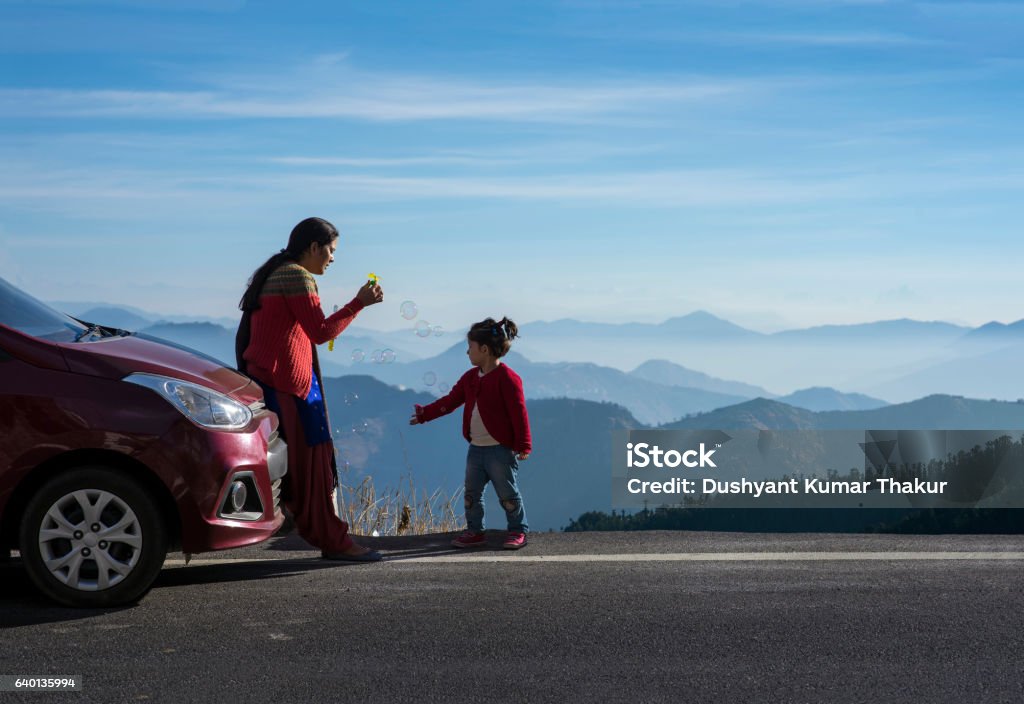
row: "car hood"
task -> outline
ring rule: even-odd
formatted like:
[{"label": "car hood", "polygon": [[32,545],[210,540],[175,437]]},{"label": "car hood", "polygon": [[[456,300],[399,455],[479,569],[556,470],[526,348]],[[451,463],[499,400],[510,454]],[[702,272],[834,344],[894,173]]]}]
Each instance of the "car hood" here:
[{"label": "car hood", "polygon": [[165,376],[198,384],[227,395],[247,405],[263,400],[262,389],[253,380],[212,357],[175,343],[142,334],[133,334],[128,336],[106,338],[95,342],[59,344],[70,371],[99,377],[120,379],[132,373],[145,373]]}]

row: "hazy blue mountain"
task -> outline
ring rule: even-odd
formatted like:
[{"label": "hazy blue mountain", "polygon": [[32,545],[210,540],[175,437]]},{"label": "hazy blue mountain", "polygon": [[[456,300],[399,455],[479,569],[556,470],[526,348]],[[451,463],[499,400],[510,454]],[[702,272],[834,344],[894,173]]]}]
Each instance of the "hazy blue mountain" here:
[{"label": "hazy blue mountain", "polygon": [[581,337],[592,337],[596,338],[611,337],[624,337],[631,338],[650,334],[657,325],[644,323],[625,323],[621,324],[584,322],[571,319],[561,319],[553,321],[538,321],[521,325],[519,330],[524,337],[541,336],[548,338]]},{"label": "hazy blue mountain", "polygon": [[980,354],[962,357],[932,365],[872,386],[863,385],[868,393],[882,395],[895,399],[919,398],[926,395],[937,393],[1013,401],[1024,396],[1024,375],[1021,370],[1024,359],[1024,342],[1007,346],[1000,345],[997,349]]},{"label": "hazy blue mountain", "polygon": [[974,342],[1005,343],[1012,344],[1024,342],[1024,320],[1020,320],[1010,324],[1005,324],[994,321],[981,326],[966,333],[962,339],[966,342]]},{"label": "hazy blue mountain", "polygon": [[648,360],[629,373],[631,376],[664,385],[697,389],[748,398],[761,397],[771,398],[775,396],[761,387],[739,382],[719,379],[665,360]]},{"label": "hazy blue mountain", "polygon": [[638,338],[678,338],[690,336],[694,343],[722,340],[766,341],[819,343],[856,340],[902,339],[950,342],[970,332],[970,328],[939,321],[921,321],[903,319],[844,325],[824,325],[765,334],[747,329],[703,311],[697,311],[685,316],[675,317],[658,324],[628,323],[623,324],[591,323],[567,319],[550,322],[537,322],[523,325],[523,334],[549,337]]},{"label": "hazy blue mountain", "polygon": [[619,404],[627,408],[641,422],[654,424],[698,412],[733,404],[745,397],[700,389],[669,386],[634,377],[618,370],[587,363],[530,363],[521,372],[528,381],[527,392],[528,398],[571,398]]},{"label": "hazy blue mountain", "polygon": [[[408,321],[406,327],[400,329],[387,331],[375,330],[359,326],[360,318],[377,316],[377,311],[375,306],[366,313],[362,313],[353,325],[345,331],[339,341],[349,337],[360,337],[374,340],[374,345],[366,353],[376,348],[389,348],[395,350],[399,361],[407,361],[432,357],[442,353],[455,344],[465,344],[464,338],[465,330],[453,331],[441,331],[440,335],[433,333],[425,337],[417,336],[413,325],[419,320]],[[379,321],[379,316],[374,319]]]},{"label": "hazy blue mountain", "polygon": [[743,429],[747,428],[784,430],[813,429],[817,427],[817,420],[814,412],[792,406],[775,400],[757,398],[752,400],[685,419],[662,425],[666,429]]},{"label": "hazy blue mountain", "polygon": [[741,327],[704,311],[697,311],[686,315],[669,319],[659,324],[631,323],[620,324],[583,322],[570,319],[565,319],[549,322],[533,322],[521,327],[524,336],[543,336],[548,338],[579,337],[634,339],[641,338],[683,338],[690,337],[696,340],[730,340],[760,338],[762,334]]},{"label": "hazy blue mountain", "polygon": [[121,308],[108,306],[91,308],[74,316],[81,320],[109,327],[113,327],[125,330],[136,331],[151,325],[153,321],[136,313]]},{"label": "hazy blue mountain", "polygon": [[146,320],[153,322],[157,320],[159,316],[129,305],[90,301],[46,301],[47,305],[70,315],[78,316],[92,309],[114,309],[135,315]]},{"label": "hazy blue mountain", "polygon": [[764,337],[762,333],[752,331],[703,311],[697,311],[687,315],[671,318],[655,327],[664,334],[671,336],[693,336],[703,339],[728,339],[732,340],[747,339],[752,339]]},{"label": "hazy blue mountain", "polygon": [[[828,387],[852,390],[878,398],[902,401],[915,396],[898,396],[876,386],[882,380],[900,377],[914,370],[966,355],[990,351],[995,342],[962,342],[969,328],[942,322],[896,320],[850,325],[828,325],[764,335],[730,328],[731,323],[701,313],[655,325],[620,325],[580,323],[573,321],[526,325],[517,349],[535,361],[590,362],[627,371],[653,358],[672,362],[715,378],[736,381],[782,393],[809,387]],[[677,325],[691,323],[686,334],[672,334]],[[917,396],[947,390],[938,387],[918,390]],[[957,393],[982,395],[967,388]],[[710,329],[699,323],[713,323]]]},{"label": "hazy blue mountain", "polygon": [[318,347],[322,364],[328,361],[338,367],[348,368],[348,373],[360,373],[366,368],[359,365],[371,365],[374,351],[392,350],[396,361],[407,362],[417,360],[421,357],[407,347],[397,346],[391,341],[372,336],[372,331],[367,331],[370,335],[348,328],[335,340],[334,351],[329,350],[328,345],[324,344]]},{"label": "hazy blue mountain", "polygon": [[[237,327],[238,317],[214,317],[191,314],[158,314],[128,305],[95,302],[47,301],[48,305],[58,310],[79,318],[91,311],[98,309],[104,310],[104,315],[119,315],[124,314],[140,318],[150,324],[164,321],[177,323],[208,322],[220,325],[233,330]],[[102,321],[89,321],[103,324]],[[135,328],[121,328],[134,330]]]},{"label": "hazy blue mountain", "polygon": [[194,349],[219,360],[229,367],[235,367],[234,332],[214,323],[179,323],[161,322],[135,331],[163,339]]},{"label": "hazy blue mountain", "polygon": [[869,410],[889,405],[888,402],[862,394],[854,393],[844,393],[828,387],[812,387],[807,389],[799,390],[791,394],[776,398],[777,401],[801,408],[813,411],[824,411]]},{"label": "hazy blue mountain", "polygon": [[[426,394],[391,387],[368,376],[348,376],[326,379],[325,386],[344,482],[357,485],[366,475],[372,477],[378,493],[389,487],[393,489],[411,480],[418,490],[450,497],[463,487],[467,443],[461,433],[462,409],[425,425],[409,426],[408,421],[415,403],[426,404],[433,399]],[[626,410],[615,405],[565,399],[535,400],[528,403],[535,452],[521,466],[519,477],[532,530],[556,529],[566,525],[571,517],[587,509],[610,510],[611,453],[610,431],[639,425]],[[504,528],[506,518],[490,488],[485,495],[488,527]],[[457,514],[462,516],[461,499],[455,503]]]},{"label": "hazy blue mountain", "polygon": [[888,429],[1003,430],[1024,429],[1024,403],[973,399],[957,396],[935,394],[910,402],[867,411],[827,412],[818,414],[819,426],[824,429],[859,428]]},{"label": "hazy blue mountain", "polygon": [[899,319],[858,324],[842,325],[826,325],[780,332],[770,335],[774,340],[788,343],[801,342],[817,343],[862,340],[910,340],[918,342],[926,340],[933,344],[951,342],[969,332],[970,328],[939,321],[919,321],[908,319]]},{"label": "hazy blue mountain", "polygon": [[902,430],[930,429],[963,430],[1007,430],[1024,429],[1024,403],[979,400],[947,395],[933,395],[908,403],[896,404],[873,410],[813,412],[791,406],[776,400],[757,399],[665,425],[664,428],[706,429],[879,429]]}]

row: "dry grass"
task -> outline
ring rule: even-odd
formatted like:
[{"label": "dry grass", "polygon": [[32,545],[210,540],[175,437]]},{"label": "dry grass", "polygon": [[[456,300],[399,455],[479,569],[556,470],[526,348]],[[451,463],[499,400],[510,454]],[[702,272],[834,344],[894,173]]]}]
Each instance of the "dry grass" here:
[{"label": "dry grass", "polygon": [[[365,477],[356,486],[347,480],[346,472],[340,472],[337,497],[340,518],[349,524],[351,532],[358,535],[378,535],[383,536],[414,535],[454,531],[460,529],[463,523],[461,508],[461,489],[451,496],[443,495],[439,489],[430,494],[424,490],[417,490],[411,476],[402,481],[397,489],[386,488],[378,494],[371,477]],[[460,510],[458,514],[454,511],[457,505]]]}]

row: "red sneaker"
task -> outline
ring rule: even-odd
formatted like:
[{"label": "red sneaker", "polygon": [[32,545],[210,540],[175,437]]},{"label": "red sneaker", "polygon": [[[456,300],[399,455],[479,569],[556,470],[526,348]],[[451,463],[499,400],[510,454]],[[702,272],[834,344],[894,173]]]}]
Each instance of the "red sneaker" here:
[{"label": "red sneaker", "polygon": [[506,537],[503,543],[503,548],[513,550],[517,550],[523,547],[527,544],[526,538],[526,534],[521,532],[509,532]]},{"label": "red sneaker", "polygon": [[452,545],[457,548],[468,548],[485,547],[487,544],[487,540],[483,532],[478,533],[470,530],[466,530],[452,541]]}]

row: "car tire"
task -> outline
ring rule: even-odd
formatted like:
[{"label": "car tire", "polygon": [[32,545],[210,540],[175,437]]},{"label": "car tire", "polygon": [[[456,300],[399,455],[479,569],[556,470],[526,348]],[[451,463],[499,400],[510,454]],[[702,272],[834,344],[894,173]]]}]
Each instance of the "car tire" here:
[{"label": "car tire", "polygon": [[160,509],[143,485],[125,474],[105,467],[87,466],[64,472],[44,484],[30,499],[23,517],[20,533],[20,548],[22,559],[31,580],[44,594],[65,605],[80,607],[108,607],[134,602],[149,590],[161,569],[168,550],[168,534]]}]

